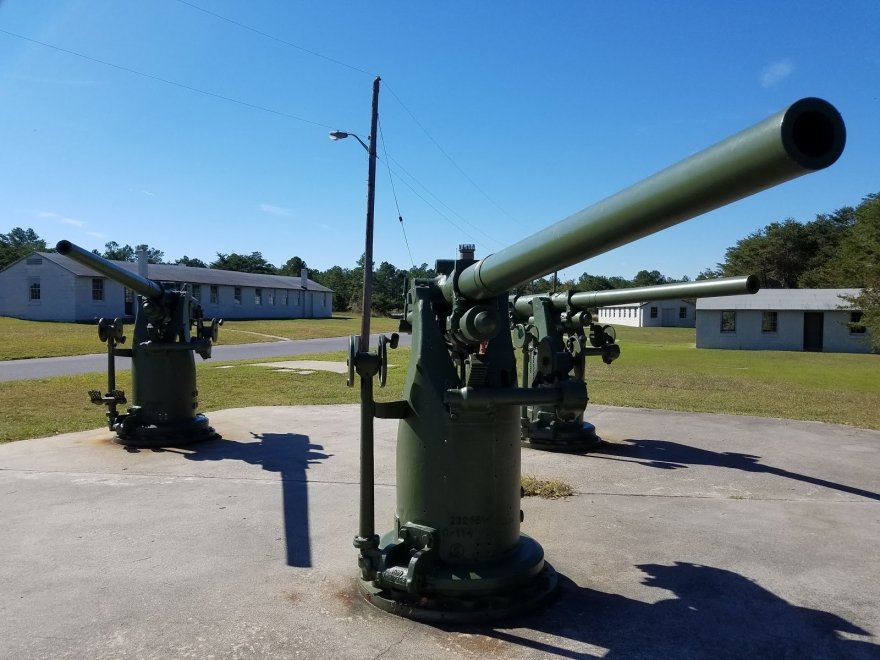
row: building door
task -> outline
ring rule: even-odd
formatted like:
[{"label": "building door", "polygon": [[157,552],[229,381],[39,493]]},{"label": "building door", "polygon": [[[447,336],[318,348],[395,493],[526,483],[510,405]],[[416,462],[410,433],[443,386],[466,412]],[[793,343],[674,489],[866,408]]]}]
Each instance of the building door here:
[{"label": "building door", "polygon": [[661,313],[661,327],[671,327],[675,326],[675,308],[662,308]]},{"label": "building door", "polygon": [[821,312],[804,312],[804,326],[803,351],[810,351],[821,352],[823,349],[823,336],[824,314]]}]

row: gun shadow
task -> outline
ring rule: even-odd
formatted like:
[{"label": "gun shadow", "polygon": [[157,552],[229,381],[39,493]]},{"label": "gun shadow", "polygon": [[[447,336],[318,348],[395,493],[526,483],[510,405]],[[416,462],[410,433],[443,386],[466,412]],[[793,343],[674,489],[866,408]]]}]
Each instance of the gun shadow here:
[{"label": "gun shadow", "polygon": [[670,470],[686,468],[693,465],[706,465],[757,473],[764,473],[782,477],[866,498],[880,501],[880,494],[871,491],[760,463],[761,456],[731,452],[718,452],[694,447],[666,440],[640,439],[629,439],[622,443],[604,443],[589,452],[588,456],[610,460],[625,460],[653,468]]},{"label": "gun shadow", "polygon": [[[872,636],[868,632],[835,614],[791,604],[750,579],[729,570],[676,561],[672,566],[646,564],[636,566],[646,574],[643,584],[672,592],[673,596],[651,603],[580,586],[561,575],[558,597],[546,610],[522,617],[490,630],[479,627],[442,627],[447,632],[470,632],[550,655],[572,658],[598,657],[611,658],[681,658],[715,660],[722,658],[880,658],[880,646],[867,640],[853,640],[842,635]],[[552,636],[599,648],[595,650],[574,651],[550,642]],[[522,636],[521,629],[543,633],[538,636]]]},{"label": "gun shadow", "polygon": [[190,445],[182,448],[164,449],[182,454],[187,460],[202,461],[236,460],[259,466],[264,470],[279,473],[281,478],[287,566],[308,567],[312,566],[309,529],[307,477],[306,472],[310,466],[333,456],[321,452],[323,446],[310,443],[308,436],[298,434],[252,433],[252,437],[258,442],[243,442],[225,439],[217,439]]}]

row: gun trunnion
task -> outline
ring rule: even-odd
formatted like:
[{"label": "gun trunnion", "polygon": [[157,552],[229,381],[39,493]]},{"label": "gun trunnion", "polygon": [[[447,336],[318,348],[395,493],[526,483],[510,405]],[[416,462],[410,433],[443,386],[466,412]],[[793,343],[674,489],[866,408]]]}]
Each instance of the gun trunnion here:
[{"label": "gun trunnion", "polygon": [[[217,437],[206,416],[197,412],[198,402],[194,353],[207,360],[211,355],[212,342],[216,341],[221,320],[213,319],[206,325],[199,302],[190,295],[187,285],[178,286],[174,283],[160,283],[131,272],[66,240],[61,240],[56,247],[58,252],[126,286],[139,295],[131,349],[121,349],[116,346],[125,342],[123,319],[100,319],[98,323],[99,338],[108,345],[108,392],[102,395],[98,390],[88,392],[93,403],[106,405],[109,428],[116,432],[115,442],[128,446],[151,447],[184,444]],[[132,358],[132,404],[124,414],[117,411],[117,406],[127,403],[125,393],[115,387],[115,356]]]}]

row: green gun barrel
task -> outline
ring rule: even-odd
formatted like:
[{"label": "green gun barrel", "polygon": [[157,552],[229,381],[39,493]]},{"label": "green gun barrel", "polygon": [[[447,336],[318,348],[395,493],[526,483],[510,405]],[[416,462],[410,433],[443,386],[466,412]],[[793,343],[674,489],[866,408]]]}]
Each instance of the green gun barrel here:
[{"label": "green gun barrel", "polygon": [[[799,176],[828,167],[840,157],[845,143],[845,125],[838,111],[829,102],[816,98],[804,98],[757,124],[561,221],[477,262],[464,270],[456,280],[459,295],[472,300],[485,300],[501,294],[522,283],[564,268]],[[445,297],[451,301],[454,283],[449,278],[441,283]]]},{"label": "green gun barrel", "polygon": [[56,244],[56,249],[59,254],[67,256],[120,283],[132,290],[145,297],[154,299],[163,297],[164,289],[159,283],[131,272],[67,240],[61,240]]},{"label": "green gun barrel", "polygon": [[[550,299],[555,309],[562,312],[567,309],[584,310],[591,307],[626,304],[651,300],[666,300],[680,298],[700,298],[750,294],[756,293],[760,285],[757,276],[734,277],[621,289],[580,292],[564,292],[550,295]],[[537,297],[544,297],[538,294],[519,296],[512,296],[511,301],[516,318],[526,321],[532,313],[532,300]]]}]

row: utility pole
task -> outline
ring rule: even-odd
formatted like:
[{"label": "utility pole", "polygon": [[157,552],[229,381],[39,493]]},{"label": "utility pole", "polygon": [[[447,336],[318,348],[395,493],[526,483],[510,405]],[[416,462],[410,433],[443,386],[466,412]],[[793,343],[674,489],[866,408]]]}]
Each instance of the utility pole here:
[{"label": "utility pole", "polygon": [[361,332],[359,342],[359,352],[369,352],[369,345],[372,287],[374,210],[375,202],[376,153],[378,114],[378,101],[380,81],[378,75],[373,82],[372,95],[372,103],[371,126],[368,151],[369,155],[367,203],[364,262],[364,276],[363,283]]}]

